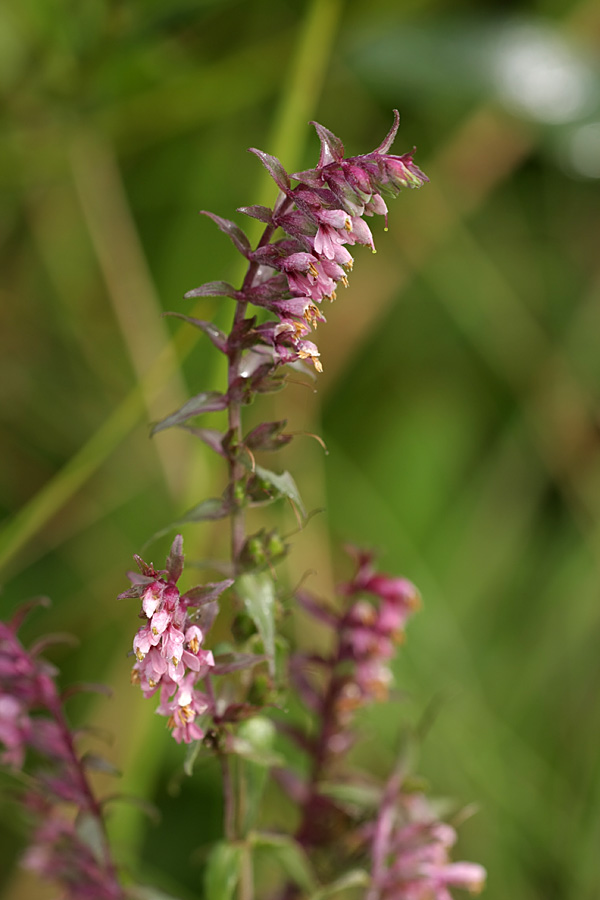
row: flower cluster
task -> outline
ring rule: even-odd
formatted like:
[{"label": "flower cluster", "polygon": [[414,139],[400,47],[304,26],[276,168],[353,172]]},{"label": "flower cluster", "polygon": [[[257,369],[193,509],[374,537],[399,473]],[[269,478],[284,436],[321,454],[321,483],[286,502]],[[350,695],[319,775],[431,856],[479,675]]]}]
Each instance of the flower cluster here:
[{"label": "flower cluster", "polygon": [[183,569],[182,539],[179,534],[174,541],[164,570],[158,571],[136,556],[141,574],[129,573],[134,586],[119,597],[141,597],[142,609],[140,616],[146,620],[134,637],[133,648],[137,660],[132,671],[132,681],[140,685],[144,696],[148,698],[160,690],[160,703],[156,713],[168,717],[168,724],[177,742],[189,743],[204,738],[204,733],[195,718],[209,710],[209,701],[205,694],[195,688],[196,683],[206,675],[214,664],[213,652],[202,649],[205,631],[210,627],[216,613],[216,598],[232,584],[232,580],[196,587],[181,595],[176,585]]},{"label": "flower cluster", "polygon": [[363,835],[371,844],[371,855],[373,863],[372,884],[366,900],[453,900],[448,888],[457,887],[476,895],[482,890],[486,877],[486,870],[478,864],[464,861],[452,862],[449,853],[458,838],[455,829],[435,816],[424,794],[403,791],[401,779],[394,775],[388,784],[376,822],[362,829]]},{"label": "flower cluster", "polygon": [[295,654],[291,660],[291,677],[302,700],[315,714],[317,721],[317,737],[307,742],[306,735],[286,729],[313,757],[312,777],[308,783],[300,784],[287,772],[278,773],[278,780],[302,805],[302,819],[296,838],[305,846],[324,845],[335,839],[338,829],[335,821],[345,814],[330,797],[322,794],[320,784],[328,779],[356,740],[356,730],[352,727],[357,710],[371,703],[386,699],[392,676],[388,664],[404,634],[404,624],[420,602],[419,592],[409,580],[375,572],[373,554],[351,549],[350,553],[356,564],[355,576],[338,588],[345,604],[341,612],[329,607],[303,591],[297,598],[305,610],[334,630],[334,646],[330,655],[325,657],[312,654]]},{"label": "flower cluster", "polygon": [[[37,709],[46,709],[58,700],[54,682],[55,670],[46,662],[36,658],[23,647],[16,634],[16,629],[0,621],[0,743],[5,747],[0,756],[0,763],[18,769],[23,765],[27,748],[48,742],[47,746],[59,757],[63,755],[60,736],[52,720],[37,720],[35,728],[32,719],[32,712]],[[40,724],[46,733],[40,735]]]},{"label": "flower cluster", "polygon": [[[25,649],[17,637],[17,628],[27,609],[23,609],[10,625],[0,621],[0,744],[4,745],[0,762],[14,770],[23,769],[28,749],[43,761],[43,770],[35,773],[28,779],[28,789],[22,798],[23,806],[38,823],[33,835],[32,842],[23,859],[23,865],[43,878],[62,882],[69,900],[122,900],[123,894],[106,840],[100,805],[93,794],[85,772],[86,757],[79,758],[75,748],[74,737],[66,721],[59,692],[55,680],[57,673],[53,666],[39,657],[44,641],[29,650]],[[98,837],[91,843],[86,842],[83,819],[95,821],[94,833]],[[75,821],[66,811],[70,804],[79,812]]]},{"label": "flower cluster", "polygon": [[[270,172],[283,194],[271,214],[252,207],[243,210],[281,229],[288,237],[257,249],[250,257],[261,265],[282,273],[287,283],[287,289],[282,296],[280,279],[272,276],[253,288],[250,299],[254,304],[266,306],[278,315],[280,322],[263,330],[263,338],[270,339],[281,362],[309,358],[320,371],[317,347],[305,337],[324,316],[317,306],[324,299],[334,300],[338,283],[348,286],[347,274],[353,267],[353,258],[347,247],[360,243],[375,249],[372,234],[362,215],[388,214],[382,194],[396,196],[403,187],[419,187],[427,178],[413,162],[412,155],[395,156],[388,153],[398,130],[399,115],[396,110],[394,125],[380,146],[370,154],[344,159],[344,147],[340,139],[318,123],[314,124],[322,145],[317,167],[288,176],[278,160],[260,151],[254,150]],[[290,177],[300,183],[291,189]]]},{"label": "flower cluster", "polygon": [[50,879],[67,886],[69,900],[124,900],[123,890],[116,880],[99,861],[92,847],[88,845],[78,832],[76,823],[59,815],[47,804],[38,802],[35,811],[41,823],[33,834],[32,843],[25,853],[22,862],[23,866],[43,879]]},{"label": "flower cluster", "polygon": [[[273,210],[262,206],[241,207],[240,211],[265,223],[267,228],[258,247],[252,251],[245,235],[235,224],[209,214],[250,262],[249,276],[240,292],[216,282],[188,292],[187,297],[203,296],[214,290],[226,293],[243,303],[250,302],[275,314],[277,319],[260,324],[252,333],[259,346],[270,349],[275,366],[309,359],[318,371],[322,370],[317,347],[307,336],[325,318],[319,306],[323,299],[334,300],[338,284],[348,285],[347,276],[353,265],[353,258],[347,247],[362,243],[374,250],[373,235],[361,216],[387,215],[387,207],[382,195],[396,196],[403,187],[419,187],[428,179],[414,163],[411,152],[398,157],[388,153],[399,126],[399,114],[394,110],[395,122],[380,147],[370,153],[344,159],[344,145],[331,131],[314,122],[321,144],[320,156],[316,168],[289,175],[276,157],[252,148],[268,170],[281,192]],[[286,237],[270,241],[279,228]],[[291,186],[291,179],[300,182],[295,188]]]},{"label": "flower cluster", "polygon": [[[420,606],[420,593],[409,580],[375,572],[372,554],[350,548],[349,552],[354,557],[357,569],[352,579],[339,587],[339,594],[346,599],[345,608],[340,613],[324,606],[305,593],[299,594],[299,602],[314,616],[335,629],[337,638],[335,652],[330,659],[297,656],[293,662],[293,676],[305,700],[316,711],[327,710],[328,747],[330,751],[346,750],[352,738],[348,728],[357,709],[373,701],[381,701],[387,698],[392,676],[389,664],[395,653],[396,645],[402,642],[407,618]],[[327,692],[321,696],[317,695],[305,671],[317,662],[326,665],[331,671]]]},{"label": "flower cluster", "polygon": [[352,706],[361,705],[371,699],[382,700],[386,698],[392,677],[388,664],[395,654],[395,645],[404,640],[404,627],[408,618],[420,605],[420,595],[413,583],[406,579],[376,572],[373,566],[373,555],[367,552],[350,550],[357,564],[357,571],[351,581],[341,585],[340,592],[347,597],[365,595],[378,601],[375,605],[367,599],[360,599],[351,604],[340,623],[340,655],[342,660],[351,660],[354,664],[354,678],[347,686],[340,699],[341,704]]}]

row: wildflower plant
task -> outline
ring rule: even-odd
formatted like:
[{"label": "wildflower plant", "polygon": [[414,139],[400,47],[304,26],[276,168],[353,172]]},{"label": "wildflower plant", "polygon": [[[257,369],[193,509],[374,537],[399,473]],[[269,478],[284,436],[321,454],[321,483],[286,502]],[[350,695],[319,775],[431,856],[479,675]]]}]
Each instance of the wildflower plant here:
[{"label": "wildflower plant", "polygon": [[[139,601],[141,624],[134,637],[132,680],[165,720],[176,743],[188,746],[183,765],[190,776],[199,755],[216,756],[222,775],[224,806],[223,838],[209,853],[201,896],[207,900],[282,900],[363,897],[367,900],[449,900],[454,886],[477,893],[486,878],[481,866],[449,859],[456,831],[438,818],[435,806],[413,779],[404,753],[386,782],[352,766],[349,754],[358,737],[356,719],[360,709],[387,699],[393,683],[391,664],[409,618],[419,606],[419,593],[411,581],[377,571],[373,554],[350,547],[354,574],[328,603],[304,588],[285,589],[275,569],[290,549],[275,525],[248,533],[246,511],[286,498],[301,521],[308,519],[293,475],[262,466],[262,454],[284,448],[292,439],[284,420],[263,422],[247,431],[242,411],[261,394],[282,390],[291,371],[317,377],[323,368],[315,334],[340,286],[347,287],[354,260],[349,248],[361,244],[374,250],[374,238],[364,217],[387,216],[386,199],[427,181],[410,154],[390,154],[400,120],[396,110],[393,127],[377,149],[362,156],[346,157],[340,139],[315,122],[321,148],[316,167],[289,175],[276,157],[252,148],[280,190],[274,207],[250,206],[238,210],[265,225],[256,247],[235,222],[206,212],[247,262],[241,287],[215,280],[187,292],[186,298],[223,297],[234,301],[233,323],[228,334],[208,321],[173,313],[204,333],[227,362],[227,382],[221,391],[202,391],[152,427],[153,435],[173,426],[188,431],[222,459],[228,474],[222,495],[199,501],[177,524],[230,520],[230,557],[212,565],[221,577],[184,591],[177,586],[184,568],[183,537],[176,534],[163,570],[136,556],[137,569],[121,598]],[[49,772],[35,775],[21,798],[39,823],[24,863],[61,884],[66,898],[120,898],[143,896],[115,864],[106,837],[103,804],[95,798],[86,778],[86,757],[80,757],[55,684],[55,671],[39,657],[39,648],[23,649],[13,624],[0,626],[0,732],[4,765],[21,770],[31,749],[51,763]],[[282,619],[299,607],[330,636],[328,652],[294,647],[281,631]],[[264,820],[263,797],[276,789],[291,812],[287,831]],[[211,627],[222,612],[231,628],[226,647],[211,645]],[[259,854],[273,861],[267,876],[256,880],[252,865]],[[206,426],[206,415],[226,413],[225,429]]]}]

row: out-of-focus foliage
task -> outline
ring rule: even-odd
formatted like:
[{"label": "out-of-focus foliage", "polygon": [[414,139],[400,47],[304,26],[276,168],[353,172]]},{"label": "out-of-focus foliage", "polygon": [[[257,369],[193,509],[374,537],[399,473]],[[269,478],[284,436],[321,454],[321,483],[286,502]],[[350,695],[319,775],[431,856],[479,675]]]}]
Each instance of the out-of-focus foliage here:
[{"label": "out-of-focus foliage", "polygon": [[[402,195],[391,210],[388,234],[376,226],[377,258],[363,249],[348,290],[339,296],[318,336],[325,371],[313,391],[294,385],[248,418],[288,418],[290,430],[322,432],[331,453],[300,437],[284,452],[309,508],[326,507],[295,540],[290,580],[315,569],[311,582],[324,592],[332,585],[330,559],[347,539],[381,548],[386,569],[404,573],[420,586],[426,605],[413,624],[396,670],[406,698],[365,722],[364,754],[389,769],[403,723],[421,724],[421,763],[435,790],[480,808],[462,828],[461,858],[480,860],[489,869],[489,900],[594,900],[600,893],[599,654],[600,467],[598,455],[599,341],[600,13],[595,0],[509,4],[317,0],[313,2],[142,2],[10,0],[0,8],[1,360],[0,391],[2,609],[42,592],[53,597],[53,610],[27,626],[75,631],[82,648],[56,656],[69,679],[107,680],[117,696],[83,711],[115,736],[114,760],[126,773],[122,787],[157,803],[164,813],[158,828],[134,809],[115,807],[112,824],[125,859],[141,855],[144,877],[183,897],[196,895],[207,847],[221,832],[217,774],[208,763],[191,781],[176,775],[182,757],[127,683],[135,610],[113,599],[126,585],[123,573],[148,537],[221,485],[223,474],[204,448],[170,432],[148,441],[148,421],[162,419],[190,393],[222,387],[217,353],[201,337],[194,346],[161,311],[169,308],[227,324],[232,313],[229,300],[182,301],[182,293],[206,280],[239,278],[233,251],[212,223],[195,215],[200,207],[231,218],[236,206],[273,201],[249,145],[279,154],[290,171],[315,163],[318,144],[304,120],[313,117],[342,136],[350,154],[370,151],[386,132],[396,105],[403,116],[398,153],[418,143],[417,161],[432,179],[422,191]],[[4,897],[42,896],[13,867],[20,839],[6,810],[0,819]],[[209,523],[190,526],[185,541],[199,558],[219,554],[224,534]],[[173,377],[166,346],[175,331],[184,376]],[[144,554],[162,559],[168,536]]]}]

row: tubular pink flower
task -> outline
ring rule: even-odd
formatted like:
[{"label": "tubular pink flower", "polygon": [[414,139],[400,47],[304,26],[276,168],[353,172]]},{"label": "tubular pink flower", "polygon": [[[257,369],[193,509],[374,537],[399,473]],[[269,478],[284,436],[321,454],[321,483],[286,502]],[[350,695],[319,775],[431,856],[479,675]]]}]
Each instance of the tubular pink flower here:
[{"label": "tubular pink flower", "polygon": [[[122,596],[138,596],[142,601],[142,610],[147,619],[134,637],[133,646],[136,659],[132,672],[132,682],[139,684],[145,697],[150,697],[160,690],[160,703],[156,712],[166,717],[176,740],[186,742],[203,737],[202,729],[193,721],[198,712],[207,708],[205,697],[194,690],[194,686],[214,665],[213,654],[202,647],[204,632],[192,619],[194,606],[201,601],[201,589],[195,588],[193,596],[180,594],[176,582],[183,568],[182,540],[177,536],[171,549],[166,570],[158,572],[136,557],[144,579],[152,579],[149,584],[139,582],[139,576],[132,577],[133,587]],[[207,587],[208,592],[217,587],[217,595],[232,583],[227,581]]]}]

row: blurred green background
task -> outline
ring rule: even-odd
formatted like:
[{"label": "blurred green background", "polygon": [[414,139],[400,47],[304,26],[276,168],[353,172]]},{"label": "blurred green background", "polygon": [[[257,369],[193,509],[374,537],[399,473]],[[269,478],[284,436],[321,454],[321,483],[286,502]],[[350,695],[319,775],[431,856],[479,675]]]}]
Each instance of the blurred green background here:
[{"label": "blurred green background", "polygon": [[[202,388],[222,386],[223,367],[208,343],[160,318],[161,310],[194,311],[182,293],[209,279],[240,281],[240,264],[231,246],[199,209],[242,220],[235,207],[274,200],[274,192],[247,146],[274,152],[291,172],[315,164],[319,146],[307,120],[315,118],[341,136],[349,154],[368,152],[381,141],[398,106],[402,119],[396,153],[418,145],[417,162],[432,179],[420,192],[405,192],[392,205],[388,233],[375,221],[376,257],[359,247],[349,289],[338,296],[317,336],[325,370],[313,391],[300,385],[265,401],[250,417],[287,416],[292,430],[322,433],[330,452],[301,436],[278,462],[292,469],[309,508],[326,507],[296,540],[289,578],[314,569],[310,584],[324,593],[347,571],[340,548],[349,539],[380,549],[385,569],[412,577],[424,594],[424,609],[413,622],[396,671],[405,699],[366,719],[364,754],[380,774],[390,765],[401,724],[428,720],[418,765],[437,793],[479,808],[463,827],[457,856],[487,865],[489,900],[596,900],[600,895],[600,720],[599,587],[600,529],[599,334],[600,322],[600,7],[597,0],[477,3],[436,0],[318,0],[311,2],[7,0],[0,8],[1,180],[0,545],[3,612],[42,592],[54,605],[28,622],[25,637],[60,629],[79,635],[79,649],[54,651],[66,680],[104,680],[117,691],[112,701],[72,701],[75,721],[87,715],[115,737],[107,755],[126,773],[118,788],[156,802],[164,809],[159,827],[131,807],[115,807],[112,830],[134,871],[185,898],[198,897],[204,846],[219,834],[221,801],[214,769],[206,763],[191,783],[173,776],[183,756],[128,682],[128,651],[138,618],[132,602],[113,599],[126,586],[125,571],[150,536],[199,500],[222,490],[223,469],[187,436],[168,432],[149,442],[147,425]],[[5,810],[0,816],[1,887],[6,900],[48,896],[12,865],[22,838]],[[184,531],[188,553],[197,559],[222,552],[223,530],[197,525]],[[227,300],[206,300],[195,311],[227,327],[232,311]],[[168,538],[151,545],[146,555],[161,564]]]}]

